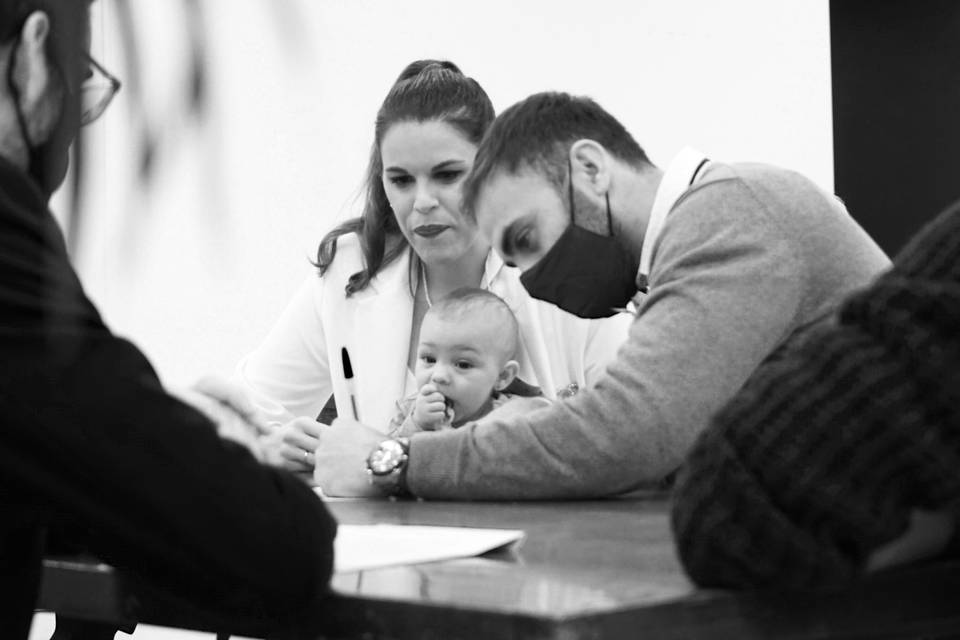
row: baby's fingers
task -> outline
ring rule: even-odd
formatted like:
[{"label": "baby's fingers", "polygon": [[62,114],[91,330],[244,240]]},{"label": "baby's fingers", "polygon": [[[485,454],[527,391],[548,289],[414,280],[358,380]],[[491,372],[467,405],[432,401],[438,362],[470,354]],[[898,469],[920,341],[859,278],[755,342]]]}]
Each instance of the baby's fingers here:
[{"label": "baby's fingers", "polygon": [[431,415],[441,416],[445,411],[445,405],[442,400],[440,401],[430,401],[424,405],[424,410]]}]

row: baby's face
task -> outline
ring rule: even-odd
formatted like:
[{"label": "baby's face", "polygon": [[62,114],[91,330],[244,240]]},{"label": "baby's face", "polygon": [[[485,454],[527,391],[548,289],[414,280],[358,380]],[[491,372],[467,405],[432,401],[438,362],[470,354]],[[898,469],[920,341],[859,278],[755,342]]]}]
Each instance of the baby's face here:
[{"label": "baby's face", "polygon": [[421,326],[418,356],[415,374],[418,388],[430,382],[453,404],[453,409],[457,420],[469,417],[478,411],[490,397],[502,369],[508,358],[504,352],[504,346],[508,339],[489,318],[448,319],[428,313]]}]

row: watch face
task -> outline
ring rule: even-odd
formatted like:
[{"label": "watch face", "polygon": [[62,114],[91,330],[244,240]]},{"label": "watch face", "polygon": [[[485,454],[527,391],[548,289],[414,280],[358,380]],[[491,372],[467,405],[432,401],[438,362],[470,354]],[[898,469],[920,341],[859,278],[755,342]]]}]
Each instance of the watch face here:
[{"label": "watch face", "polygon": [[368,458],[367,463],[369,470],[376,475],[385,475],[390,473],[396,469],[402,461],[404,454],[402,446],[397,442],[393,440],[388,440],[383,442],[372,452]]}]

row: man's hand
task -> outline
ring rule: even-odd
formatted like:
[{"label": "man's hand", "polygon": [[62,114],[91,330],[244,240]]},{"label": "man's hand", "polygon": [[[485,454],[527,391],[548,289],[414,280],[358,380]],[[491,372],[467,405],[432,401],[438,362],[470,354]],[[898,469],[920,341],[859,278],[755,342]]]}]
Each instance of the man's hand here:
[{"label": "man's hand", "polygon": [[448,425],[452,420],[447,414],[447,408],[445,402],[445,398],[432,383],[425,383],[415,398],[413,414],[413,421],[415,426],[422,430],[437,430]]},{"label": "man's hand", "polygon": [[322,428],[319,433],[319,446],[316,451],[316,464],[313,479],[327,497],[384,497],[384,492],[370,484],[366,464],[367,457],[386,437],[380,432],[370,428],[354,420],[346,418],[338,418],[328,427]]},{"label": "man's hand", "polygon": [[191,388],[171,391],[172,394],[204,414],[216,427],[220,437],[239,443],[248,449],[258,461],[265,461],[266,455],[260,444],[259,436],[271,431],[266,420],[256,408],[243,389],[223,377],[209,376],[200,380]]}]

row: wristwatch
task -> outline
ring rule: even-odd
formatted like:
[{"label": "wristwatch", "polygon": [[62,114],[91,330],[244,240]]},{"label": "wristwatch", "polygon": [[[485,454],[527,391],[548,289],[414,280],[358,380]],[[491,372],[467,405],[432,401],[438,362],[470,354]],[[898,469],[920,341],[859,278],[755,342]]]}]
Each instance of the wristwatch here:
[{"label": "wristwatch", "polygon": [[388,495],[397,496],[406,494],[406,471],[410,445],[409,437],[397,437],[383,441],[369,454],[366,464],[371,484],[384,490]]}]

